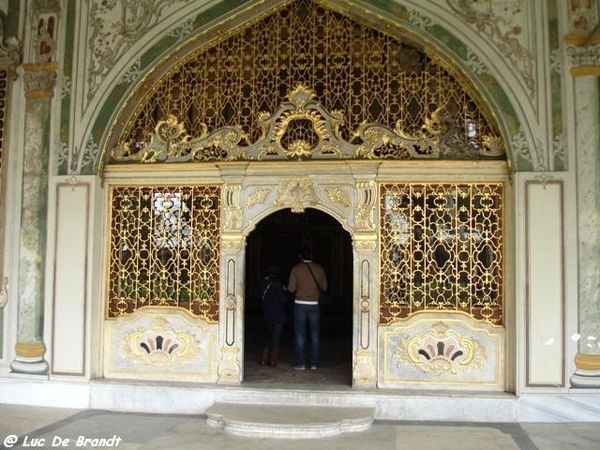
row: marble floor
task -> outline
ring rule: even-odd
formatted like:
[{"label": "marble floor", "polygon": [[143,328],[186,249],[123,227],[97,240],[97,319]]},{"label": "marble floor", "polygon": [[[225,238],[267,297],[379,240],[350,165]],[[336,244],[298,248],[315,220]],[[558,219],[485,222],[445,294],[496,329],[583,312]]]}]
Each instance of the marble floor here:
[{"label": "marble floor", "polygon": [[[372,427],[365,431],[315,439],[283,439],[232,436],[220,429],[208,426],[206,415],[158,414],[122,412],[99,410],[85,410],[4,404],[0,404],[0,449],[48,448],[85,448],[92,449],[117,448],[123,450],[205,450],[209,449],[248,450],[322,450],[394,449],[403,450],[557,450],[600,449],[600,423],[549,423],[431,422],[374,420]],[[350,389],[351,378],[349,339],[324,335],[323,360],[319,370],[299,372],[293,369],[293,352],[288,333],[277,368],[257,364],[261,349],[260,335],[255,339],[248,337],[244,364],[245,386],[262,388],[280,385],[314,390],[335,388],[337,390]]]},{"label": "marble floor", "polygon": [[442,422],[403,422],[375,421],[369,430],[325,438],[289,440],[241,437],[225,434],[221,429],[208,426],[204,415],[169,415],[138,413],[125,413],[95,410],[80,410],[0,404],[0,449],[47,448],[117,448],[123,450],[183,450],[194,449],[201,450],[226,448],[230,450],[272,450],[284,448],[288,450],[352,450],[356,449],[441,450],[536,450],[553,450],[600,449],[600,425],[596,423],[464,423]]}]

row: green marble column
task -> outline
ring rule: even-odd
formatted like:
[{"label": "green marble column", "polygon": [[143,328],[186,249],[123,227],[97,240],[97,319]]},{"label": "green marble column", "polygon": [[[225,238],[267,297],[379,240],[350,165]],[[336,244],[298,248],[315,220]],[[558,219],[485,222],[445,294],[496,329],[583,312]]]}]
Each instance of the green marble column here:
[{"label": "green marble column", "polygon": [[20,237],[19,258],[19,287],[16,356],[11,365],[12,373],[42,375],[48,373],[48,364],[44,358],[46,349],[43,339],[44,287],[46,237],[47,192],[48,184],[50,110],[54,84],[56,79],[56,71],[53,64],[39,65],[25,65],[26,71],[24,75],[26,104],[25,115],[25,129]]},{"label": "green marble column", "polygon": [[594,69],[590,75],[584,71],[574,79],[575,86],[576,130],[576,149],[578,232],[579,239],[578,246],[578,280],[579,302],[578,314],[579,320],[579,344],[578,353],[575,358],[576,371],[571,380],[572,387],[583,388],[600,388],[600,98],[599,79]]}]

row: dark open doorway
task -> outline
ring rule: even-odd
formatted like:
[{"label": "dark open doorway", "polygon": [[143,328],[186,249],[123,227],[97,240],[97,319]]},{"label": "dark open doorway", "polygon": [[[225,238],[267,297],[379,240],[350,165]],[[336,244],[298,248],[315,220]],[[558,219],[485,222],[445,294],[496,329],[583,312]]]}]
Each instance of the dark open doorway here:
[{"label": "dark open doorway", "polygon": [[[277,383],[298,385],[317,382],[333,385],[351,385],[352,359],[352,308],[353,270],[351,237],[333,217],[316,209],[309,208],[303,213],[293,213],[288,209],[274,213],[262,220],[248,237],[246,249],[244,383]],[[258,365],[264,341],[264,332],[261,316],[261,302],[260,281],[268,266],[275,264],[281,268],[281,280],[286,284],[292,266],[298,262],[297,252],[303,245],[313,249],[313,259],[325,268],[329,283],[328,293],[331,300],[330,304],[322,308],[321,327],[321,366],[318,371],[297,372],[293,368],[294,359],[293,338],[293,303],[288,304],[288,317],[284,329],[281,357],[276,368]]]}]

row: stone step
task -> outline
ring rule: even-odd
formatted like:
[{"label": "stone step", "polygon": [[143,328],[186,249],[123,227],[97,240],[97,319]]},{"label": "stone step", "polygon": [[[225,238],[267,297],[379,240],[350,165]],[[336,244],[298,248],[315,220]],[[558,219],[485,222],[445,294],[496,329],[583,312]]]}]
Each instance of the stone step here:
[{"label": "stone step", "polygon": [[318,438],[368,430],[372,424],[374,416],[374,408],[276,405],[260,404],[214,403],[206,412],[208,425],[214,427],[221,427],[226,433],[239,436],[290,439],[301,439]]}]

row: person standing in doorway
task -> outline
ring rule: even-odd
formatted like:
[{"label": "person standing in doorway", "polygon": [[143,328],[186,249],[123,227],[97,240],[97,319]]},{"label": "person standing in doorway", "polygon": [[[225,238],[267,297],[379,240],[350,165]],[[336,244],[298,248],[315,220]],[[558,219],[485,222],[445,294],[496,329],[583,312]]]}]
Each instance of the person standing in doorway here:
[{"label": "person standing in doorway", "polygon": [[323,267],[312,260],[312,253],[309,248],[305,247],[300,250],[299,255],[301,262],[292,267],[289,278],[288,291],[294,294],[295,364],[294,368],[298,370],[305,370],[307,366],[306,354],[307,326],[310,339],[310,352],[308,360],[312,370],[317,370],[320,362],[320,307],[318,301],[321,291],[326,291],[328,287],[326,275]]},{"label": "person standing in doorway", "polygon": [[273,265],[268,268],[265,275],[261,281],[262,303],[262,314],[265,331],[265,343],[262,356],[259,362],[262,365],[269,365],[273,367],[277,365],[280,354],[282,334],[285,321],[286,321],[286,312],[285,305],[288,298],[288,294],[285,287],[279,278],[279,268]]}]

